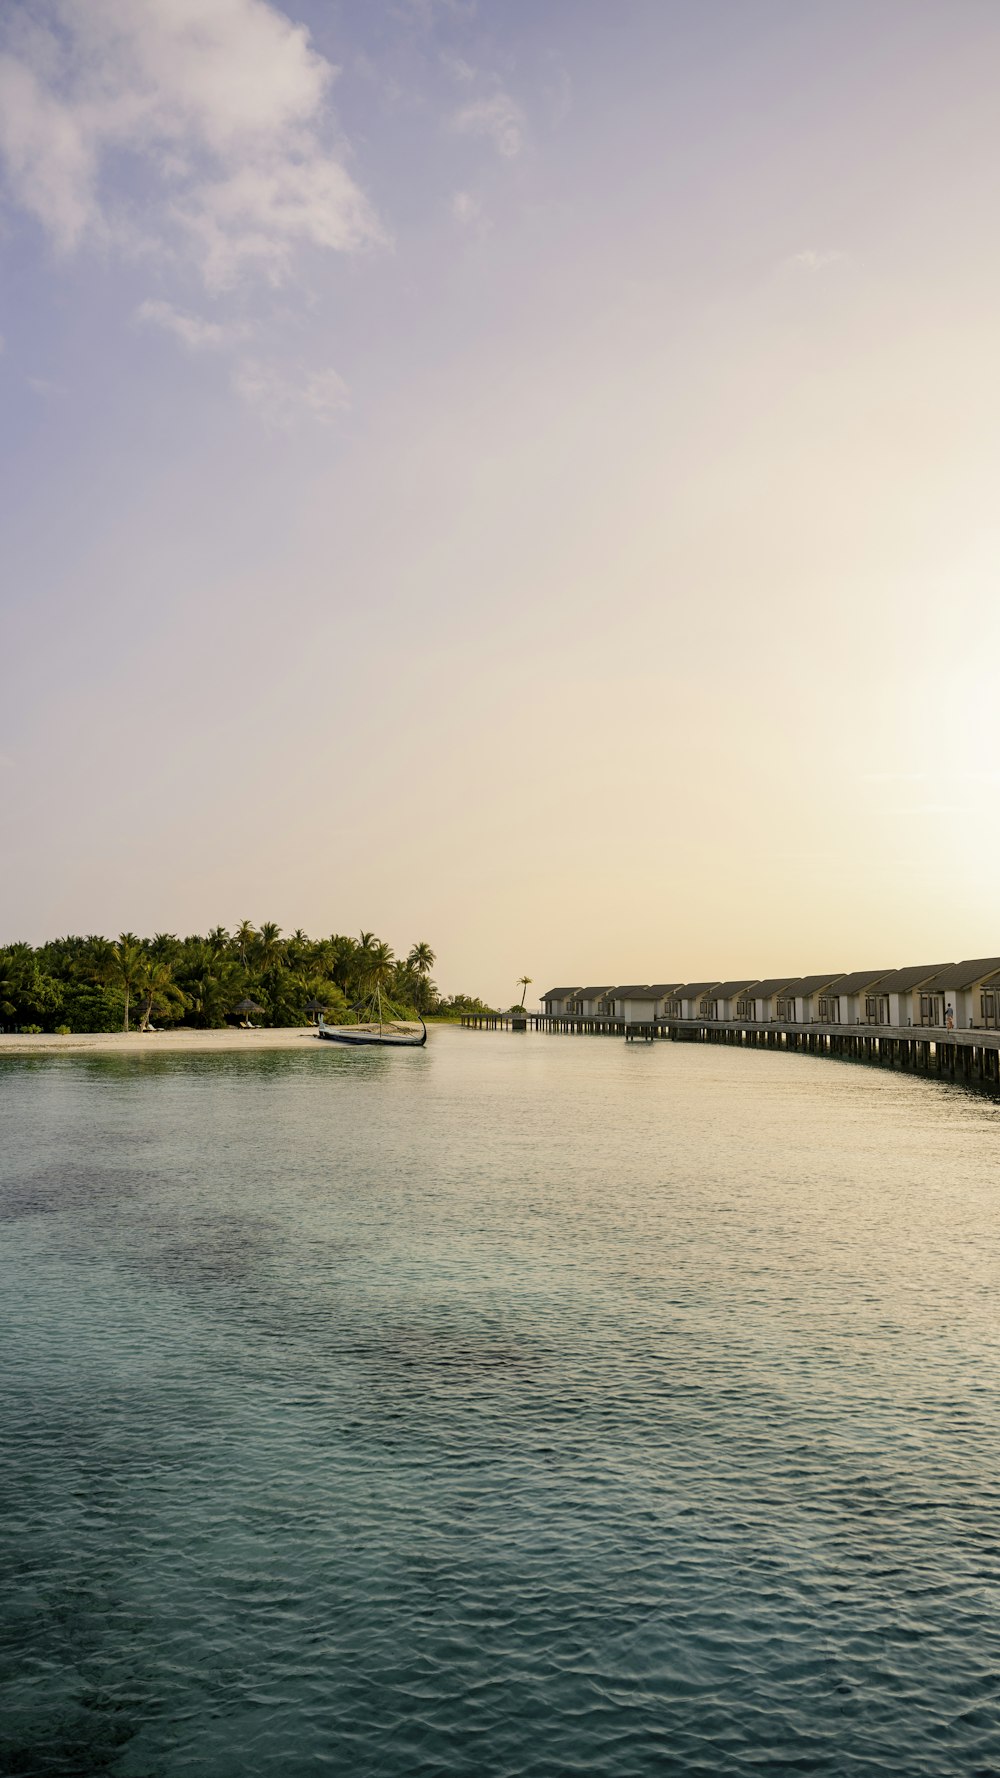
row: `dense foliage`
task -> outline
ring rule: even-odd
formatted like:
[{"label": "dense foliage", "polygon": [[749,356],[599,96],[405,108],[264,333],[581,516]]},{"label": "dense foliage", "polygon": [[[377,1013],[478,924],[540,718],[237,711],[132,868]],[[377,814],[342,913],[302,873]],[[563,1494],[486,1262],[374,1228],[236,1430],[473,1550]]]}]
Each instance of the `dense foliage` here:
[{"label": "dense foliage", "polygon": [[[245,920],[231,933],[223,928],[181,939],[167,932],[145,939],[125,932],[115,941],[96,935],[58,939],[34,948],[22,942],[0,948],[0,1029],[92,1032],[184,1026],[211,1029],[249,1017],[255,1025],[290,1026],[310,1021],[310,1003],[321,1003],[330,1022],[350,1020],[353,1007],[378,990],[402,1013],[449,1017],[481,1005],[465,995],[442,1001],[429,974],[436,957],[427,942],[416,943],[405,958],[397,958],[388,944],[369,932],[312,940],[300,929],[287,937],[270,921],[257,928]],[[244,1002],[253,1002],[252,1010],[238,1011]]]}]

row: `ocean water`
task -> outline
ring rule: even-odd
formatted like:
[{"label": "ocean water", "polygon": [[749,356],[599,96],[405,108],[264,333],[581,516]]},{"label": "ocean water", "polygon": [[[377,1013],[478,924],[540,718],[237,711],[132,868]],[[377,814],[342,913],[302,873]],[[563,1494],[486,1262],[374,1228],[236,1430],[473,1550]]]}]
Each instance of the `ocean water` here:
[{"label": "ocean water", "polygon": [[330,1047],[252,1055],[6,1060],[0,1064],[0,1772],[34,1778],[307,1778],[550,1778],[802,1773],[981,1778],[1000,1772],[1000,1107],[955,1087],[814,1058],[708,1047],[437,1029],[423,1053],[349,1053]]}]

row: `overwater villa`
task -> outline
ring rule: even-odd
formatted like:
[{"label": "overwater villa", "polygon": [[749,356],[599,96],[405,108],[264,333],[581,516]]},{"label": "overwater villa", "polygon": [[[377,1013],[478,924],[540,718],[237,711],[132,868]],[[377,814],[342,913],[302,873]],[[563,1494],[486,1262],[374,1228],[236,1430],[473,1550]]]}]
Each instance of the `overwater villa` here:
[{"label": "overwater villa", "polygon": [[573,1009],[577,1015],[585,1018],[614,1017],[614,997],[615,989],[613,984],[586,986],[576,992],[573,1003]]},{"label": "overwater villa", "polygon": [[793,977],[553,988],[541,997],[542,1015],[554,1021],[582,1019],[616,1025],[671,1023],[837,1029],[957,1031],[1000,1030],[1000,956],[953,963]]},{"label": "overwater villa", "polygon": [[707,1016],[713,1020],[729,1020],[741,1016],[737,1009],[738,1004],[744,1000],[754,984],[748,980],[722,982],[709,991],[702,999],[701,1005]]},{"label": "overwater villa", "polygon": [[879,970],[864,970],[850,973],[841,977],[817,997],[817,1016],[821,1022],[851,1025],[864,1022],[867,997],[875,992],[878,983],[890,972],[884,968]]},{"label": "overwater villa", "polygon": [[545,1014],[555,1018],[571,1016],[571,1005],[582,991],[580,987],[557,987],[541,996],[541,1006]]}]

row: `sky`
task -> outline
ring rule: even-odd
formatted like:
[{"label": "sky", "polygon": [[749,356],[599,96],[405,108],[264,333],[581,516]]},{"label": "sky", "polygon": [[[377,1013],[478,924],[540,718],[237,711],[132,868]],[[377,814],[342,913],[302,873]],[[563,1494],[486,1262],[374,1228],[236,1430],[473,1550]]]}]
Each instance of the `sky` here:
[{"label": "sky", "polygon": [[302,0],[4,0],[0,20],[0,943],[72,932],[197,931],[247,918],[320,934],[373,928],[399,950],[428,939],[441,988],[508,1002],[516,986],[757,976],[943,961],[1000,951],[1000,502],[1000,111],[1000,8],[983,0]]}]

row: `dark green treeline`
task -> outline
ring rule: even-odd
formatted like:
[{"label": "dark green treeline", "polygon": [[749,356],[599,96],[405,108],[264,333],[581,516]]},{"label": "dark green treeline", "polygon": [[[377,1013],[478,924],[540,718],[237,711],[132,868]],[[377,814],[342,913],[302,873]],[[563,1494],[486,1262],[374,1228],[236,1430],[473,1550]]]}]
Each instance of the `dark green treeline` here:
[{"label": "dark green treeline", "polygon": [[[331,1022],[350,1020],[352,1007],[378,990],[404,1015],[447,1016],[478,1008],[481,1002],[461,994],[443,1001],[430,975],[436,955],[426,941],[414,944],[404,959],[371,932],[312,940],[301,929],[285,937],[276,924],[243,922],[232,932],[218,926],[203,937],[156,933],[151,939],[124,932],[114,941],[98,935],[70,936],[33,947],[23,942],[0,947],[0,1030],[90,1032],[173,1027],[216,1028],[249,1016],[255,1025],[286,1026],[309,1022],[318,1002]],[[253,1010],[237,1010],[248,1001]]]}]

